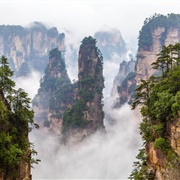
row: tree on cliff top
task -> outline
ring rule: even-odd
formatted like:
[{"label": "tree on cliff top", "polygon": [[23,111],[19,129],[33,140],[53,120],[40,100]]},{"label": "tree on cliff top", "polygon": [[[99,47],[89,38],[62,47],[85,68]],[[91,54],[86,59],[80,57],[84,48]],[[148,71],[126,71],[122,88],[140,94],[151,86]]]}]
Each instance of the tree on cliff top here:
[{"label": "tree on cliff top", "polygon": [[164,45],[164,41],[166,37],[167,33],[167,29],[171,27],[172,28],[180,28],[180,14],[168,14],[167,16],[160,14],[155,14],[149,18],[146,18],[144,22],[144,24],[141,30],[140,29],[138,40],[139,38],[138,45],[140,49],[149,50],[153,42],[152,35],[153,30],[154,30],[159,27],[163,27],[164,28],[164,32],[162,32],[160,39],[162,47]]}]

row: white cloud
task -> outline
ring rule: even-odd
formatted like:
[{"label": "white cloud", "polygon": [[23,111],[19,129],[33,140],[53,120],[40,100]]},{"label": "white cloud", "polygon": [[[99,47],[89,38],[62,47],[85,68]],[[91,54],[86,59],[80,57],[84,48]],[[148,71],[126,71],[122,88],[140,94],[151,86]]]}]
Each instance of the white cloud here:
[{"label": "white cloud", "polygon": [[113,126],[109,125],[107,121],[106,124],[107,134],[103,135],[95,134],[80,145],[72,147],[67,146],[65,147],[59,144],[59,139],[49,135],[45,135],[38,131],[31,134],[31,141],[35,142],[35,149],[39,152],[38,157],[43,161],[32,170],[33,179],[96,179],[126,179],[130,174],[132,170],[133,161],[135,161],[135,157],[140,147],[140,137],[137,129],[138,123],[138,118],[130,108],[127,104],[120,109],[113,110],[109,107],[105,107],[110,109],[109,113],[116,119],[117,123]]},{"label": "white cloud", "polygon": [[14,80],[16,83],[17,88],[21,88],[25,90],[25,92],[29,93],[28,94],[28,98],[29,96],[32,100],[34,97],[36,93],[37,95],[37,91],[38,89],[40,84],[39,84],[41,76],[41,74],[39,72],[33,71],[27,76],[25,77],[20,77],[14,78]]}]

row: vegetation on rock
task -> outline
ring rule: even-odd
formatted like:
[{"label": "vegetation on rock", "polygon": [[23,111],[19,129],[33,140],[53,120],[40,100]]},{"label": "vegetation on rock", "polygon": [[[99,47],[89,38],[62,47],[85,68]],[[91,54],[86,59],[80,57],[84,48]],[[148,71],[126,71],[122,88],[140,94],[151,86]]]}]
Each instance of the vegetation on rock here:
[{"label": "vegetation on rock", "polygon": [[[170,45],[166,47],[164,46],[162,50],[158,55],[157,61],[152,64],[153,68],[160,70],[162,72],[161,76],[156,77],[152,76],[147,80],[142,80],[141,83],[136,90],[136,97],[132,105],[133,109],[139,105],[141,105],[141,112],[143,119],[140,125],[140,133],[144,141],[145,148],[149,142],[154,142],[154,149],[159,149],[166,157],[170,152],[176,154],[172,149],[170,145],[168,140],[169,136],[167,129],[167,125],[175,120],[179,117],[180,105],[179,96],[180,98],[180,53],[179,55],[180,48],[180,44],[178,43],[174,45]],[[147,174],[148,176],[148,169],[145,163],[145,166],[141,158],[140,167],[135,164],[135,168],[131,175],[131,179],[148,179]],[[144,173],[144,168],[146,168],[146,173]],[[146,163],[149,161],[147,157]]]},{"label": "vegetation on rock", "polygon": [[104,79],[102,75],[102,67],[103,61],[102,63],[103,58],[101,53],[98,49],[96,45],[96,40],[90,36],[84,38],[80,47],[80,51],[79,66],[81,69],[83,66],[83,69],[79,71],[78,93],[78,98],[75,102],[72,107],[66,110],[63,117],[63,123],[62,132],[65,133],[70,129],[72,128],[83,127],[87,126],[91,121],[92,120],[87,118],[84,113],[89,113],[90,107],[86,104],[89,102],[93,102],[95,98],[96,99],[100,99],[100,103],[98,109],[94,110],[95,111],[99,110],[101,114],[102,112],[102,101],[101,103],[102,95],[102,91],[104,87]]},{"label": "vegetation on rock", "polygon": [[138,45],[140,49],[149,50],[153,42],[152,35],[153,30],[154,30],[159,27],[160,27],[164,28],[164,32],[161,35],[160,41],[162,46],[164,45],[164,41],[166,37],[168,28],[180,28],[180,14],[169,14],[166,16],[159,14],[154,14],[152,17],[148,18],[145,19],[144,24],[141,30],[140,29]]},{"label": "vegetation on rock", "polygon": [[49,64],[46,68],[44,77],[42,78],[40,83],[40,87],[36,96],[33,101],[33,105],[41,108],[45,110],[38,116],[36,116],[36,120],[40,120],[39,121],[44,119],[44,125],[48,127],[51,124],[50,119],[48,119],[48,113],[45,113],[46,109],[52,112],[51,118],[52,117],[59,119],[62,118],[64,110],[66,110],[67,107],[74,102],[73,92],[77,84],[71,84],[70,80],[67,74],[65,63],[65,62],[60,51],[56,48],[51,51],[50,50],[49,59]]},{"label": "vegetation on rock", "polygon": [[21,160],[30,164],[30,161],[37,163],[37,161],[31,158],[31,154],[36,153],[30,146],[31,146],[28,140],[28,133],[31,129],[29,124],[33,125],[33,117],[34,113],[30,108],[30,100],[27,93],[22,89],[15,90],[15,82],[11,80],[13,73],[10,69],[8,65],[7,59],[3,55],[0,59],[0,163],[0,171],[3,175],[4,179],[8,178],[13,179],[15,178],[20,179],[19,174],[20,168],[19,168]]}]

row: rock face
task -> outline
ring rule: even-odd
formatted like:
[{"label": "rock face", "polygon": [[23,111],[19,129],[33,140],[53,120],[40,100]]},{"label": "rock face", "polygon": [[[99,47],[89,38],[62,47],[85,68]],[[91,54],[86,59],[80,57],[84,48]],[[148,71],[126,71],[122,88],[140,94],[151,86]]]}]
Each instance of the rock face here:
[{"label": "rock face", "polygon": [[119,107],[129,100],[129,98],[132,92],[135,88],[136,86],[136,82],[134,78],[135,76],[135,65],[136,61],[132,59],[128,63],[127,61],[123,61],[120,65],[119,71],[114,80],[113,88],[111,94],[112,97],[115,97],[116,95],[116,101],[115,99],[114,107]]},{"label": "rock face", "polygon": [[50,53],[49,63],[45,71],[45,75],[41,81],[40,88],[36,96],[33,101],[33,108],[35,112],[35,120],[45,131],[53,133],[57,135],[62,132],[63,136],[64,142],[73,144],[80,141],[87,136],[101,129],[104,131],[103,118],[104,118],[102,98],[102,91],[104,87],[104,79],[102,73],[103,67],[102,56],[100,52],[96,46],[96,40],[91,37],[83,38],[82,44],[79,51],[78,66],[79,73],[78,74],[78,82],[71,83],[67,74],[65,66],[65,62],[60,52],[57,48],[52,50]]},{"label": "rock face", "polygon": [[102,57],[101,53],[96,46],[96,40],[91,37],[84,38],[80,47],[79,53],[78,64],[79,69],[78,78],[79,78],[78,85],[78,97],[72,107],[65,112],[63,119],[63,132],[66,143],[75,144],[98,130],[102,130],[104,133],[104,127],[103,123],[104,115],[102,108],[103,108],[102,100],[103,94],[102,96],[102,91],[104,87],[104,79],[102,73],[103,68],[102,63]]},{"label": "rock face", "polygon": [[[151,18],[146,20],[143,27],[140,32],[139,41],[139,45],[137,57],[137,61],[135,70],[136,76],[135,74],[135,79],[137,82],[137,84],[141,84],[141,80],[146,80],[152,75],[158,75],[161,73],[156,70],[152,69],[151,64],[157,60],[157,54],[159,54],[162,49],[162,47],[171,44],[173,45],[180,42],[180,28],[179,24],[180,20],[180,15],[171,14],[167,16],[160,15],[156,15]],[[164,180],[168,179],[172,179],[176,180],[180,179],[180,165],[179,161],[180,151],[180,119],[179,119],[170,122],[166,124],[166,134],[163,136],[168,137],[168,141],[172,149],[172,154],[170,153],[167,155],[158,149],[154,149],[154,142],[151,141],[146,144],[146,152],[148,156],[148,160],[146,165],[148,169],[149,173],[153,173],[153,179]]]},{"label": "rock face", "polygon": [[9,26],[1,25],[0,28],[0,55],[3,55],[7,57],[13,70],[15,71],[17,75],[26,75],[26,72],[27,74],[29,68],[33,68],[39,71],[44,72],[44,70],[48,62],[48,57],[49,51],[56,47],[62,51],[66,50],[65,49],[64,43],[65,37],[64,33],[59,34],[58,30],[55,27],[48,29],[42,24],[37,22],[33,23],[30,28],[25,28],[21,26],[15,26],[7,25]]},{"label": "rock face", "polygon": [[180,119],[178,118],[177,120],[170,124],[169,124],[168,128],[170,136],[170,142],[171,146],[176,153],[180,156]]},{"label": "rock face", "polygon": [[180,164],[179,160],[180,154],[180,119],[178,119],[172,123],[168,124],[168,128],[167,126],[168,131],[170,144],[172,149],[174,153],[166,155],[161,151],[157,149],[154,149],[154,143],[152,142],[148,143],[146,149],[147,153],[149,157],[149,160],[147,164],[148,169],[154,173],[154,179],[160,180],[164,180],[169,179],[178,180],[180,177]]},{"label": "rock face", "polygon": [[178,180],[180,177],[180,164],[178,159],[180,156],[180,120],[178,117],[178,119],[167,125],[167,132],[168,130],[170,144],[172,149],[176,154],[171,155],[170,153],[167,157],[163,152],[156,149],[154,149],[154,143],[152,142],[148,144],[147,148],[147,152],[149,155],[149,165],[148,163],[149,168],[151,168],[155,170],[155,179],[163,180],[167,179],[171,179]]},{"label": "rock face", "polygon": [[161,35],[165,30],[165,28],[163,27],[157,27],[152,33],[152,34],[153,43],[150,49],[148,50],[140,48],[139,48],[137,56],[136,73],[137,74],[136,77],[137,82],[140,83],[140,80],[143,79],[145,80],[149,78],[149,77],[155,73],[155,72],[154,68],[153,70],[151,64],[157,59],[157,55],[160,51],[162,48],[162,44],[161,46],[160,39]]},{"label": "rock face", "polygon": [[40,127],[47,131],[52,133],[59,134],[61,129],[62,124],[62,120],[63,114],[66,109],[71,106],[74,101],[75,95],[75,91],[77,84],[71,84],[70,80],[67,74],[65,63],[64,59],[61,52],[56,48],[51,51],[50,52],[49,59],[49,63],[47,67],[46,66],[45,74],[42,80],[41,79],[40,87],[36,96],[33,101],[33,108],[35,112],[35,118],[36,122],[40,125]]},{"label": "rock face", "polygon": [[136,61],[133,59],[131,59],[131,60],[127,62],[128,61],[122,61],[124,62],[120,63],[119,71],[114,80],[114,85],[118,86],[122,83],[125,78],[130,72],[134,72],[135,71],[135,67]]},{"label": "rock face", "polygon": [[97,44],[102,53],[105,60],[108,59],[112,59],[112,56],[115,54],[119,54],[117,55],[122,56],[122,54],[126,53],[126,45],[124,40],[123,39],[119,30],[115,28],[105,27],[103,27],[100,31],[96,32],[94,36],[97,40]]},{"label": "rock face", "polygon": [[[138,85],[141,83],[141,80],[147,80],[150,76],[155,75],[159,75],[160,72],[152,68],[151,64],[157,60],[157,56],[160,51],[161,51],[163,46],[165,45],[166,46],[170,44],[174,45],[176,43],[180,42],[180,28],[179,24],[180,20],[180,16],[175,14],[169,14],[168,16],[160,15],[155,15],[151,18],[147,18],[144,22],[144,24],[140,32],[139,37],[138,46],[137,61],[135,65],[135,76],[130,83],[130,84],[134,84],[134,83]],[[128,102],[126,101],[130,99],[130,94],[125,93],[128,92],[126,91],[133,92],[133,90],[131,90],[132,86],[130,85],[131,86],[126,86],[126,87],[123,91],[123,93],[120,92],[117,100],[117,104],[121,98],[122,102]],[[119,90],[122,90],[123,83],[122,82],[120,86],[119,84]],[[126,84],[128,83],[124,81],[125,85]],[[133,87],[136,88],[135,84]]]},{"label": "rock face", "polygon": [[[87,119],[89,119],[93,121],[94,128],[99,128],[104,127],[103,125],[103,121],[102,100],[102,91],[104,87],[103,68],[102,63],[103,65],[103,58],[101,53],[96,46],[96,40],[91,37],[87,37],[89,38],[85,38],[82,42],[82,45],[80,46],[78,62],[79,66],[79,71],[78,75],[79,81],[79,92],[80,90],[79,98],[83,98],[87,99],[86,106],[87,104],[88,110],[86,115],[90,117]],[[88,93],[88,90],[90,94],[92,92],[91,97],[85,97],[87,96],[82,93]]]},{"label": "rock face", "polygon": [[[162,15],[156,16],[155,16],[144,22],[144,25],[140,32],[139,39],[139,46],[137,55],[136,74],[136,79],[138,84],[139,84],[141,79],[145,80],[149,78],[152,75],[156,75],[157,71],[153,70],[151,64],[156,61],[157,57],[157,55],[161,50],[164,45],[166,46],[170,44],[174,45],[174,44],[179,42],[180,40],[180,28],[178,24],[180,20],[179,21],[180,17],[178,15],[170,14],[168,17]],[[147,39],[148,43],[146,41]]]}]

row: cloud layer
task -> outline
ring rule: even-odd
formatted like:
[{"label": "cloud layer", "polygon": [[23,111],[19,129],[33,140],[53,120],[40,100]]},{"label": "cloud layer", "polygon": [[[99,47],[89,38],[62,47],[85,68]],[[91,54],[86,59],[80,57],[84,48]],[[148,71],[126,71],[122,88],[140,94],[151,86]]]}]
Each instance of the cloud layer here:
[{"label": "cloud layer", "polygon": [[113,126],[106,122],[106,126],[107,134],[102,135],[102,134],[97,133],[92,136],[82,143],[76,146],[67,147],[61,146],[59,138],[47,135],[45,135],[40,131],[33,132],[30,137],[31,141],[35,142],[35,149],[39,152],[38,157],[43,161],[32,170],[33,179],[123,179],[127,178],[130,174],[132,170],[133,161],[135,161],[135,157],[140,147],[140,139],[138,131],[138,118],[130,108],[127,104],[120,109],[114,110],[111,111],[111,115],[116,119],[116,122]]}]

